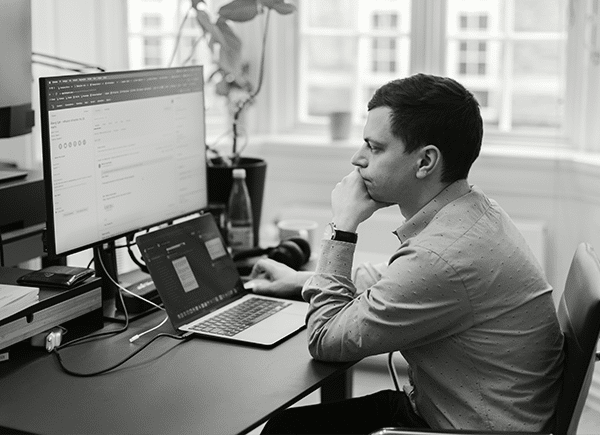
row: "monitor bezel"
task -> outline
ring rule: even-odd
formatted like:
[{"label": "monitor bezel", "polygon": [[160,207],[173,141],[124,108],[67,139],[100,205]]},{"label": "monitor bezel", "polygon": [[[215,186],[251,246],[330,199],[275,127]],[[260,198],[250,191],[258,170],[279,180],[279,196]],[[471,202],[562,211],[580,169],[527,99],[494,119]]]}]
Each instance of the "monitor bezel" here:
[{"label": "monitor bezel", "polygon": [[[47,85],[49,80],[53,80],[73,77],[72,74],[65,75],[45,76],[39,78],[41,132],[42,152],[42,162],[45,205],[46,209],[46,226],[43,239],[45,253],[53,257],[60,257],[99,247],[125,237],[131,237],[140,232],[193,215],[204,212],[207,208],[194,209],[182,214],[175,214],[164,219],[148,225],[143,225],[124,232],[70,249],[61,252],[57,251],[55,222],[54,215],[54,194],[52,178],[51,143],[50,139],[49,116],[47,94]],[[148,73],[179,69],[197,69],[200,76],[204,78],[202,65],[194,65],[190,66],[161,68],[153,68],[77,74],[78,78],[122,75],[129,73],[143,72]],[[203,86],[202,111],[204,115],[206,110],[205,89]],[[204,118],[203,136],[203,145],[206,150],[206,121]],[[204,173],[204,183],[207,187],[207,169]],[[205,167],[207,167],[207,160],[205,156]],[[208,208],[208,193],[206,197]]]}]

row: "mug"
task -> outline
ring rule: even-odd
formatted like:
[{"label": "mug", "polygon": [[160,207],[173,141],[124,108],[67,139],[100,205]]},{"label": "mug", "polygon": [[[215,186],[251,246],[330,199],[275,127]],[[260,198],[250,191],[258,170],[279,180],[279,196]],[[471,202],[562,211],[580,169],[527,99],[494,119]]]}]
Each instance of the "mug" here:
[{"label": "mug", "polygon": [[314,251],[315,245],[316,235],[319,225],[316,221],[300,219],[286,219],[278,222],[277,225],[279,233],[279,237],[281,241],[291,238],[295,238],[299,237],[305,239]]}]

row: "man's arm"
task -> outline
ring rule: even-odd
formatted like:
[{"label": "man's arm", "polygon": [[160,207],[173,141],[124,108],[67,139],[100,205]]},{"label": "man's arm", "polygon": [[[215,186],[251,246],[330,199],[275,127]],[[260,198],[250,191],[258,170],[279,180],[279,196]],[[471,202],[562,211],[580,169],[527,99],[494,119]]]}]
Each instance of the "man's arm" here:
[{"label": "man's arm", "polygon": [[387,267],[387,263],[374,263],[366,262],[359,265],[353,269],[352,276],[352,281],[357,289],[356,294],[361,294],[368,288],[372,286],[381,279],[383,273]]},{"label": "man's arm", "polygon": [[293,299],[300,299],[301,289],[308,279],[313,275],[313,271],[296,271],[288,266],[271,259],[265,258],[259,260],[254,266],[250,276],[251,280],[245,284],[246,288],[258,294]]},{"label": "man's arm", "polygon": [[[423,249],[401,248],[379,281],[357,296],[355,287],[351,279],[351,261],[355,245],[343,242],[331,241],[324,244],[315,275],[308,280],[303,289],[303,298],[311,303],[307,318],[310,354],[317,359],[332,361],[352,361],[371,355],[423,345],[457,333],[469,327],[472,322],[471,310],[463,283],[453,270],[435,254]],[[428,265],[424,270],[418,267],[419,263]]]}]

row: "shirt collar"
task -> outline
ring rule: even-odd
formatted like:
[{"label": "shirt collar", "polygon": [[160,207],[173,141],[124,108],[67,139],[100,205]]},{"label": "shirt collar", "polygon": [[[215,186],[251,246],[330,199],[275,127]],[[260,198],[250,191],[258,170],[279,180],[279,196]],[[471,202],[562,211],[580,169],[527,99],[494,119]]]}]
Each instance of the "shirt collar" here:
[{"label": "shirt collar", "polygon": [[394,233],[402,243],[406,240],[419,234],[431,221],[438,212],[444,207],[455,200],[460,196],[460,179],[445,188],[429,202],[424,206],[413,216],[397,229]]}]

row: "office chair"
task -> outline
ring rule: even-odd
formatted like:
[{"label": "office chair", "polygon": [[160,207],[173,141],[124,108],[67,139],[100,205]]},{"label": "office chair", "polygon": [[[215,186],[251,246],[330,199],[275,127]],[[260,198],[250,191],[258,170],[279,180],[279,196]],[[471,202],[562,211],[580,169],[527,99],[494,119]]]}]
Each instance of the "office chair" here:
[{"label": "office chair", "polygon": [[[554,435],[575,435],[590,387],[594,370],[594,363],[600,359],[597,348],[600,330],[600,262],[594,250],[589,244],[581,243],[577,248],[566,279],[565,288],[557,309],[559,322],[565,338],[565,358],[562,390],[555,415],[556,423]],[[447,430],[428,430],[393,428],[389,427],[375,431],[370,435],[481,434],[498,434],[503,432]]]}]

